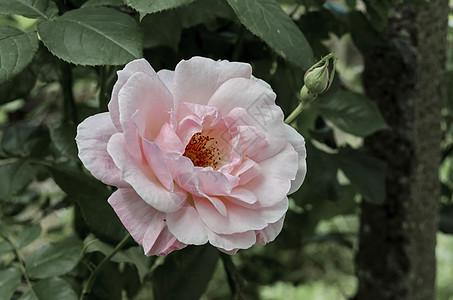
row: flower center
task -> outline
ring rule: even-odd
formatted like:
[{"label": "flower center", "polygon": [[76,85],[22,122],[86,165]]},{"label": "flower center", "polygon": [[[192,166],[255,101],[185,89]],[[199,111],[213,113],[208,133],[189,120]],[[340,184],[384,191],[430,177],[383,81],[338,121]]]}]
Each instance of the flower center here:
[{"label": "flower center", "polygon": [[221,160],[220,151],[218,147],[218,142],[212,137],[208,135],[204,135],[200,133],[195,133],[192,137],[185,149],[183,156],[188,157],[193,162],[194,166],[203,167],[207,167],[211,166],[213,169],[217,169]]}]

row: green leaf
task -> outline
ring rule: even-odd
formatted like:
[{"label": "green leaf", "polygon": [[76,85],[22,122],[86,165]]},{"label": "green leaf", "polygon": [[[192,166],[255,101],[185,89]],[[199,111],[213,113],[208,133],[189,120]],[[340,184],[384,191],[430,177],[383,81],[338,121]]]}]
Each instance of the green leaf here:
[{"label": "green leaf", "polygon": [[292,20],[274,0],[250,0],[246,1],[238,0],[227,0],[230,5],[233,9],[241,22],[247,29],[260,38],[282,57],[295,65],[304,69],[308,69],[313,64],[314,60],[312,50],[303,34]]},{"label": "green leaf", "polygon": [[154,13],[166,10],[171,9],[184,5],[189,4],[195,0],[155,0],[151,1],[147,0],[125,0],[125,3],[132,8],[136,10],[140,13],[141,20],[145,15]]},{"label": "green leaf", "polygon": [[217,264],[218,258],[218,253],[216,249],[208,244],[204,246],[188,247],[182,250],[174,252],[167,256],[164,263],[157,268],[154,273],[153,287],[154,299],[159,299],[174,300],[172,299],[197,300],[203,294],[212,276]]},{"label": "green leaf", "polygon": [[35,224],[30,227],[28,227],[18,235],[16,242],[16,246],[19,250],[20,249],[28,245],[34,241],[40,236],[41,232],[41,227],[39,223]]},{"label": "green leaf", "polygon": [[74,64],[83,65],[122,65],[134,59],[142,57],[142,52],[143,36],[140,28],[133,18],[112,8],[100,7],[89,7],[71,10],[59,17],[51,21],[45,21],[38,24],[38,32],[42,41],[53,54],[61,59]]},{"label": "green leaf", "polygon": [[223,0],[198,0],[190,4],[177,10],[181,23],[183,28],[187,28],[192,27],[196,25],[209,22],[219,18],[229,19],[234,17],[234,13],[229,5]]},{"label": "green leaf", "polygon": [[0,14],[15,15],[15,14],[25,16],[25,17],[34,19],[39,18],[48,19],[58,13],[57,5],[51,0],[0,0]]},{"label": "green leaf", "polygon": [[24,125],[20,123],[5,128],[3,134],[1,142],[1,147],[5,153],[13,157],[27,157],[29,156],[38,157],[45,152],[48,145],[48,133],[40,127],[28,125]]},{"label": "green leaf", "polygon": [[25,189],[30,183],[34,178],[36,173],[34,168],[29,164],[28,160],[22,159],[13,162],[0,165],[0,178],[3,178],[0,181],[0,200],[6,200],[10,198],[17,193]]},{"label": "green leaf", "polygon": [[35,32],[28,33],[24,33],[18,29],[7,26],[0,26],[0,84],[5,82],[22,72],[31,62],[38,49],[38,40]]},{"label": "green leaf", "polygon": [[3,255],[8,253],[12,251],[13,249],[12,245],[10,243],[6,241],[2,241],[1,243],[0,241],[0,258]]},{"label": "green leaf", "polygon": [[68,123],[63,122],[49,126],[49,131],[51,139],[55,148],[59,151],[61,155],[66,157],[70,159],[78,159],[78,152],[77,147],[75,142],[76,130],[75,126]]},{"label": "green leaf", "polygon": [[13,295],[16,289],[19,285],[21,282],[21,273],[18,269],[14,268],[7,268],[9,269],[1,270],[0,273],[0,291],[1,299],[4,300],[10,300]]},{"label": "green leaf", "polygon": [[363,197],[364,200],[374,204],[382,204],[385,200],[386,190],[385,186],[386,172],[386,163],[361,151],[348,148],[343,148],[334,157],[339,167],[349,179],[351,183],[360,193]]},{"label": "green leaf", "polygon": [[77,300],[77,296],[69,283],[62,279],[58,277],[50,278],[38,281],[33,287],[34,290],[38,298],[36,298],[31,290],[29,290],[18,300]]},{"label": "green leaf", "polygon": [[82,248],[82,242],[75,238],[71,238],[61,241],[45,245],[40,248],[31,255],[26,262],[26,271],[30,277],[39,279],[62,275],[67,273],[75,267],[79,261]]},{"label": "green leaf", "polygon": [[339,90],[339,91],[328,96],[318,99],[317,106],[322,115],[343,131],[350,133],[357,136],[364,137],[369,135],[377,131],[388,128],[376,104],[363,95],[343,90]]},{"label": "green leaf", "polygon": [[120,241],[124,236],[127,233],[113,210],[106,200],[112,194],[105,185],[92,177],[66,165],[57,165],[48,168],[55,181],[64,192],[78,204],[81,210],[83,217],[91,231],[100,238],[109,242],[116,243]]}]

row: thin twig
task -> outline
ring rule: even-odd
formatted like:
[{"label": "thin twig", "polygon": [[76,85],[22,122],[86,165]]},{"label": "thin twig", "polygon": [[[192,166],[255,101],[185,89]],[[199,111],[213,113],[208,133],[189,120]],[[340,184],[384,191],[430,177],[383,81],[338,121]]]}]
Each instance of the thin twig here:
[{"label": "thin twig", "polygon": [[238,300],[242,299],[242,288],[243,284],[241,278],[237,269],[232,261],[231,256],[222,252],[220,252],[220,256],[224,266],[225,271],[227,275],[228,281],[231,291],[233,300]]},{"label": "thin twig", "polygon": [[110,261],[110,260],[124,245],[129,239],[130,238],[130,234],[128,234],[122,239],[112,251],[110,254],[105,257],[104,258],[94,270],[91,274],[80,296],[80,300],[84,300],[90,293],[93,285],[97,277],[103,269],[106,263]]}]

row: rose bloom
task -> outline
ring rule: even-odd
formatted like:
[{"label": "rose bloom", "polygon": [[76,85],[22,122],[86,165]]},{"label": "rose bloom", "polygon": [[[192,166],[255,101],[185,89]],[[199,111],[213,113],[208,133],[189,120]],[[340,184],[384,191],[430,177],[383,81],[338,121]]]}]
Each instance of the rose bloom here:
[{"label": "rose bloom", "polygon": [[284,123],[284,113],[275,103],[276,95],[267,83],[252,76],[252,70],[249,64],[195,57],[179,62],[174,71],[162,70],[156,73],[145,59],[131,61],[118,74],[118,80],[114,86],[108,112],[97,114],[86,119],[78,126],[76,140],[81,161],[93,175],[104,183],[118,188],[110,197],[108,201],[130,234],[144,249],[145,255],[164,255],[188,245],[201,245],[208,242],[222,251],[231,254],[254,245],[263,245],[274,240],[281,230],[288,203],[287,195],[299,189],[306,174],[306,156],[304,139],[297,131]]}]

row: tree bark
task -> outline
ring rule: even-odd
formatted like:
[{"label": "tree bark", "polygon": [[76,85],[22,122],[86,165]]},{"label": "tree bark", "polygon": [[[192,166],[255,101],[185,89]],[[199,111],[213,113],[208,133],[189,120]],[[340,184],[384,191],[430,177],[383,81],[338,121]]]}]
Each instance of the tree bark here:
[{"label": "tree bark", "polygon": [[357,257],[357,271],[360,285],[355,300],[372,300],[399,299],[416,300],[435,299],[435,275],[436,267],[435,252],[437,225],[439,180],[438,175],[440,156],[441,131],[440,127],[441,111],[446,94],[445,63],[448,11],[448,0],[433,0],[427,5],[402,4],[394,6],[390,11],[388,27],[382,32],[383,38],[393,47],[376,49],[365,55],[364,85],[367,95],[377,103],[390,129],[377,133],[365,140],[365,148],[372,154],[387,162],[386,199],[382,205],[374,205],[362,200],[361,208],[359,242],[359,251]]}]

